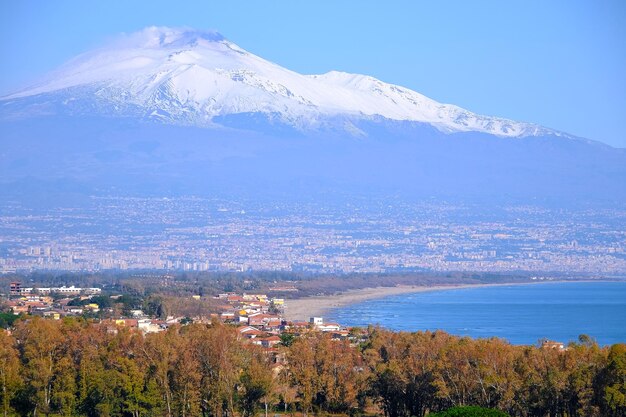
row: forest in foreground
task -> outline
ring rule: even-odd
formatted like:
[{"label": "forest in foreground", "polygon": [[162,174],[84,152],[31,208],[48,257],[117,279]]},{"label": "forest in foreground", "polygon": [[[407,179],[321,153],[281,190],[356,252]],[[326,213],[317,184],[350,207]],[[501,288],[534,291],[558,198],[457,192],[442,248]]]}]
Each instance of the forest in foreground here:
[{"label": "forest in foreground", "polygon": [[626,415],[626,344],[601,347],[585,335],[564,350],[512,345],[500,339],[475,339],[457,337],[441,332],[392,332],[370,327],[351,340],[335,341],[327,334],[312,332],[284,338],[278,349],[265,350],[240,337],[236,328],[219,323],[176,325],[164,332],[145,335],[129,329],[94,323],[72,317],[58,321],[37,318],[19,319],[11,331],[0,330],[0,409],[3,416],[85,416],[248,417],[263,413],[291,415],[384,415],[390,417],[423,416],[454,407],[471,405],[500,410],[512,416],[587,417],[600,416],[613,417]]}]

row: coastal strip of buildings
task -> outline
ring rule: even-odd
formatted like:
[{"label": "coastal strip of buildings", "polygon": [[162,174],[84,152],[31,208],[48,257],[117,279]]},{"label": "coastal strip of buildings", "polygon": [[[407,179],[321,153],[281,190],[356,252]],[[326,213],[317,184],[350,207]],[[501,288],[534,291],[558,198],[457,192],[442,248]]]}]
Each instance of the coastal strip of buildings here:
[{"label": "coastal strip of buildings", "polygon": [[[211,314],[207,317],[179,317],[169,316],[165,318],[151,317],[139,309],[130,310],[126,316],[113,317],[109,314],[105,314],[106,319],[99,313],[102,307],[90,300],[95,296],[101,294],[101,288],[58,287],[44,288],[25,288],[18,282],[11,282],[10,287],[10,296],[6,305],[13,314],[24,314],[44,317],[57,320],[66,316],[82,316],[89,313],[91,318],[98,317],[93,323],[105,326],[108,332],[115,333],[122,327],[137,330],[143,334],[163,332],[173,325],[192,323],[210,323],[215,320],[237,327],[239,337],[263,348],[271,355],[279,355],[277,348],[292,336],[296,337],[313,332],[321,332],[329,334],[332,340],[348,340],[354,344],[362,342],[366,336],[367,331],[363,329],[344,327],[338,323],[325,321],[322,317],[310,317],[308,321],[289,321],[284,318],[285,300],[281,298],[271,298],[264,294],[245,294],[228,293],[218,294],[215,299],[220,301],[221,312]],[[567,350],[563,343],[544,339],[539,342],[539,346],[545,349]],[[84,302],[79,305],[72,305],[70,301],[77,298]],[[112,313],[113,309],[108,308],[103,313]],[[194,295],[191,299],[200,299],[200,295]],[[110,295],[113,300],[121,295]],[[280,358],[276,357],[275,363],[280,362]]]}]

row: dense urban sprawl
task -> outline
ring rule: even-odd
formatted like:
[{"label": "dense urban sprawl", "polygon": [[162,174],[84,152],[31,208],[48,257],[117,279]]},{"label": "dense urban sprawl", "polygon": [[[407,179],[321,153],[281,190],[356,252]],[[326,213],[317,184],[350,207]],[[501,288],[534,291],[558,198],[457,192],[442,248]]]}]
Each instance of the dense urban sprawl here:
[{"label": "dense urban sprawl", "polygon": [[601,275],[623,275],[626,270],[626,211],[615,209],[583,209],[571,211],[523,206],[493,207],[489,213],[467,205],[441,204],[412,204],[389,200],[360,205],[349,203],[326,206],[310,203],[267,203],[189,198],[91,198],[89,204],[38,211],[7,201],[0,213],[0,273],[23,272],[40,270],[91,271],[148,269],[179,271],[240,271],[261,270],[339,273],[409,271],[525,271]]}]

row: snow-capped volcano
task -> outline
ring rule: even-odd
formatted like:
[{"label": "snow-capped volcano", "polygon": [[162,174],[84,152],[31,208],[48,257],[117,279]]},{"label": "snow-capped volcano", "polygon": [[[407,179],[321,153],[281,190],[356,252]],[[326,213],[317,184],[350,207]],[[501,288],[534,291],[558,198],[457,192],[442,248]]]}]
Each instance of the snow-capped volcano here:
[{"label": "snow-capped volcano", "polygon": [[488,209],[497,201],[619,204],[622,208],[626,199],[626,151],[533,125],[474,114],[457,106],[442,104],[413,91],[366,76],[332,71],[321,75],[301,75],[251,54],[214,32],[152,27],[114,40],[107,45],[78,56],[34,86],[0,99],[0,198],[69,197],[92,195],[189,195],[198,196],[235,195],[305,201],[314,194],[323,199],[401,195],[412,201],[435,198],[485,202]]},{"label": "snow-capped volcano", "polygon": [[104,47],[79,55],[36,85],[1,99],[5,105],[30,99],[39,96],[76,111],[94,111],[159,119],[165,123],[206,126],[214,124],[216,116],[257,113],[269,115],[299,129],[315,128],[329,118],[342,117],[361,119],[375,118],[426,123],[443,132],[482,132],[505,137],[518,137],[562,134],[536,125],[479,115],[453,105],[442,104],[409,89],[384,82],[369,76],[332,71],[321,75],[302,75],[265,60],[244,50],[215,32],[159,27],[152,27],[121,37]]}]

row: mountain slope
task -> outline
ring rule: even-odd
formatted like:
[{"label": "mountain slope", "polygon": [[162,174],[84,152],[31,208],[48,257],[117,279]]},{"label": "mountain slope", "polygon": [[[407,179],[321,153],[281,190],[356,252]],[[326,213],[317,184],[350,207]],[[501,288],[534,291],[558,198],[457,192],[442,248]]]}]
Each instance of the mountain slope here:
[{"label": "mountain slope", "polygon": [[626,203],[626,151],[535,125],[478,115],[452,105],[440,104],[418,93],[365,76],[335,72],[311,76],[295,73],[247,52],[216,33],[166,28],[150,28],[120,39],[104,47],[79,56],[37,84],[0,100],[0,198],[44,198],[44,204],[73,195],[206,195],[231,194],[262,198],[279,195],[291,199],[329,198],[359,195],[377,198],[392,194],[412,199],[439,198],[479,201],[487,210],[496,200],[528,204],[584,204],[622,206]]},{"label": "mountain slope", "polygon": [[561,133],[531,124],[478,115],[453,105],[442,104],[403,87],[389,84],[368,76],[333,71],[326,74],[306,76],[288,70],[245,51],[217,33],[178,29],[152,27],[120,39],[107,46],[79,56],[33,87],[3,98],[2,103],[5,111],[25,103],[24,112],[33,113],[27,98],[42,97],[60,103],[69,111],[80,112],[85,100],[96,101],[100,113],[117,115],[128,114],[157,119],[170,123],[210,126],[214,117],[236,114],[259,113],[276,117],[285,123],[302,130],[318,127],[328,118],[340,116],[361,119],[380,117],[395,120],[427,123],[444,132],[474,131],[509,137],[535,136]]}]

